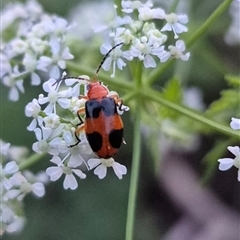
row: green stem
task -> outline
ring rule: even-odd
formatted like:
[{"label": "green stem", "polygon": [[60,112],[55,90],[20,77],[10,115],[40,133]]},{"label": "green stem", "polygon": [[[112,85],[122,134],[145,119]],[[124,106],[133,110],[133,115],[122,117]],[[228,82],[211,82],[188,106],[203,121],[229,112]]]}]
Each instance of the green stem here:
[{"label": "green stem", "polygon": [[141,106],[138,106],[140,107],[136,109],[135,114],[134,129],[133,150],[133,156],[132,169],[130,183],[129,195],[128,204],[127,216],[126,227],[126,233],[125,240],[132,240],[133,238],[134,231],[135,213],[136,207],[137,191],[139,175],[140,158],[141,142],[141,130],[140,126],[141,120]]},{"label": "green stem", "polygon": [[21,171],[27,169],[32,165],[33,165],[41,159],[47,154],[45,153],[41,154],[37,154],[37,153],[32,155],[27,159],[23,161],[23,162],[19,164],[19,171]]},{"label": "green stem", "polygon": [[[129,192],[128,207],[127,214],[126,227],[126,231],[125,240],[133,240],[134,231],[135,215],[136,207],[137,193],[139,174],[140,159],[141,147],[141,110],[142,106],[141,101],[142,100],[140,95],[137,95],[135,99],[136,104],[136,107],[134,115],[134,122],[133,155],[132,170],[131,175]],[[141,89],[142,85],[142,62],[138,61],[137,63],[134,82],[135,82],[136,89]]]},{"label": "green stem", "polygon": [[189,47],[203,35],[211,26],[223,13],[229,7],[233,0],[226,0],[222,2],[218,7],[210,16],[202,25],[186,42],[186,47]]},{"label": "green stem", "polygon": [[[218,7],[202,25],[186,42],[186,44],[187,48],[188,48],[200,38],[211,26],[219,17],[229,6],[233,0],[226,0],[222,2]],[[167,62],[161,65],[161,67],[159,67],[152,71],[149,75],[147,83],[150,85],[155,81],[159,78],[158,77],[162,75],[175,61],[175,59],[172,59]]]},{"label": "green stem", "polygon": [[193,112],[193,111],[189,109],[172,102],[169,101],[163,98],[162,97],[159,93],[149,88],[145,88],[144,91],[141,91],[141,95],[156,102],[180,113],[197,121],[219,132],[232,137],[239,139],[239,132],[231,130],[230,128],[223,125],[212,120],[208,119],[205,117],[200,115],[200,113]]}]

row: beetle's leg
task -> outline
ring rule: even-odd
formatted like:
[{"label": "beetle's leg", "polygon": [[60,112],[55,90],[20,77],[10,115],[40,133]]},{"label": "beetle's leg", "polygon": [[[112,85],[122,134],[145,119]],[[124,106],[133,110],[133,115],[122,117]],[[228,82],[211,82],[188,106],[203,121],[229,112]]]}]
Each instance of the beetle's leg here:
[{"label": "beetle's leg", "polygon": [[77,112],[77,115],[80,121],[81,122],[76,125],[79,126],[83,124],[84,124],[84,123],[80,115],[84,114],[85,112],[85,107],[80,108]]},{"label": "beetle's leg", "polygon": [[77,136],[79,136],[79,132],[83,131],[84,127],[84,126],[83,122],[75,131],[75,133],[74,133],[77,140],[78,141],[74,144],[67,146],[70,148],[71,148],[78,145],[81,141],[79,137]]},{"label": "beetle's leg", "polygon": [[118,107],[120,111],[123,111],[122,107],[123,105],[123,100],[119,98],[114,98],[115,103]]},{"label": "beetle's leg", "polygon": [[85,107],[81,108],[77,111],[77,115],[80,121],[77,125],[78,127],[75,131],[75,136],[77,140],[77,142],[76,143],[69,146],[69,148],[76,146],[81,142],[80,138],[78,137],[80,132],[84,130],[84,123],[80,115],[85,113],[85,108],[83,108]]}]

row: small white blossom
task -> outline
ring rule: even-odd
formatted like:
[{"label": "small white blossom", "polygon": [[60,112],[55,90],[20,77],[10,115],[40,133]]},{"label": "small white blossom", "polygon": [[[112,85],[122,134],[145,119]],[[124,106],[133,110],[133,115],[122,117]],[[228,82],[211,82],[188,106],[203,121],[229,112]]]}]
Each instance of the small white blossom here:
[{"label": "small white blossom", "polygon": [[47,152],[50,154],[55,155],[57,155],[59,152],[58,148],[56,148],[56,143],[60,142],[59,141],[59,137],[58,137],[61,133],[62,129],[64,126],[62,124],[57,127],[58,128],[53,129],[44,127],[42,126],[40,130],[40,128],[36,128],[34,131],[37,139],[38,141],[34,143],[33,142],[32,148],[35,152],[39,153],[39,154]]},{"label": "small white blossom", "polygon": [[[88,167],[86,164],[84,159],[82,155],[90,155],[92,154],[92,150],[86,138],[85,132],[80,133],[79,137],[80,141],[77,145],[73,146],[73,145],[77,143],[77,139],[73,133],[69,131],[64,131],[63,136],[64,142],[59,143],[59,152],[63,153],[67,153],[63,159],[63,161],[69,160],[68,161],[67,165],[70,167],[75,168],[79,166],[83,163]],[[75,130],[74,128],[73,131]]]},{"label": "small white blossom", "polygon": [[126,13],[132,13],[135,9],[139,9],[142,5],[143,4],[139,1],[121,1],[122,11]]},{"label": "small white blossom", "polygon": [[15,161],[10,161],[12,162],[8,162],[4,167],[3,169],[1,163],[0,166],[0,174],[1,172],[0,180],[7,191],[8,190],[12,187],[12,185],[9,180],[6,176],[11,175],[17,172],[19,168]]},{"label": "small white blossom", "polygon": [[165,17],[164,17],[167,22],[167,24],[160,30],[163,31],[173,31],[175,39],[179,38],[178,37],[177,33],[187,32],[188,29],[187,28],[184,24],[186,24],[188,22],[188,18],[187,15],[182,14],[180,15],[174,14],[176,13],[172,13],[170,14],[166,14]]},{"label": "small white blossom", "polygon": [[[59,78],[60,74],[60,69],[64,69],[66,65],[66,61],[73,58],[73,55],[71,54],[67,45],[67,34],[75,25],[69,25],[66,20],[43,12],[42,7],[35,1],[29,0],[25,4],[15,3],[8,3],[1,12],[1,23],[4,29],[0,29],[9,37],[3,39],[0,46],[1,54],[0,58],[2,65],[0,76],[3,84],[10,88],[9,100],[16,101],[19,99],[19,92],[24,92],[23,83],[23,79],[30,75],[31,85],[35,86],[40,84],[42,75],[40,75],[42,70],[47,77],[52,76]],[[22,72],[15,71],[17,66]]]},{"label": "small white blossom", "polygon": [[[113,72],[111,76],[114,77],[115,75],[116,65],[121,71],[125,65],[126,67],[126,63],[122,60],[122,57],[128,60],[132,60],[132,58],[127,50],[126,52],[122,51],[120,47],[118,47],[112,51],[103,64],[102,67],[105,71],[107,71],[109,70],[112,63],[113,63]],[[102,54],[105,54],[113,47],[109,44],[103,44],[100,49],[100,50]]]},{"label": "small white blossom", "polygon": [[144,21],[146,21],[154,19],[164,19],[165,15],[165,14],[164,10],[160,8],[152,9],[151,9],[147,7],[141,7],[143,8],[139,8],[139,16],[139,20]]},{"label": "small white blossom", "polygon": [[35,54],[31,53],[26,53],[24,56],[23,60],[22,62],[25,68],[25,71],[30,74],[31,81],[31,85],[36,86],[40,85],[41,81],[41,79],[39,75],[34,71],[39,70],[46,72],[47,72],[47,69],[42,66],[39,65],[37,60]]},{"label": "small white blossom", "polygon": [[13,204],[8,203],[10,202],[6,202],[1,204],[1,216],[0,223],[1,221],[0,228],[0,232],[2,235],[5,231],[9,233],[15,233],[21,231],[25,223],[25,218],[22,216],[18,216],[16,212],[18,212],[21,207],[20,204],[20,202],[16,202]]},{"label": "small white blossom", "polygon": [[10,87],[9,95],[9,99],[12,101],[17,101],[19,98],[19,92],[24,93],[23,80],[23,79],[16,80],[16,78],[20,76],[20,73],[18,69],[18,66],[16,66],[12,69],[14,70],[8,75],[4,76],[2,82],[5,86]]},{"label": "small white blossom", "polygon": [[68,32],[74,28],[76,24],[71,24],[69,25],[67,21],[63,18],[57,17],[56,16],[51,19],[52,21],[47,24],[44,29],[47,33],[49,33],[53,34],[58,37],[61,38],[67,34]]},{"label": "small white blossom", "polygon": [[240,129],[240,119],[236,118],[231,118],[231,120],[230,127],[235,130],[236,130]]},{"label": "small white blossom", "polygon": [[94,32],[96,33],[100,32],[104,34],[110,36],[114,36],[111,34],[115,34],[116,29],[120,27],[121,26],[129,24],[133,21],[132,20],[130,16],[121,17],[117,16],[116,10],[117,6],[114,5],[114,17],[113,21],[108,21],[108,23],[107,25],[103,24],[102,25],[100,24],[97,26],[93,27]]},{"label": "small white blossom", "polygon": [[95,168],[94,173],[96,175],[100,178],[98,179],[102,179],[106,176],[107,172],[107,167],[112,167],[114,171],[114,172],[119,179],[122,179],[122,176],[126,174],[127,172],[127,170],[125,166],[115,162],[113,158],[105,159],[92,158],[88,160],[88,164],[90,168],[91,169]]},{"label": "small white blossom", "polygon": [[74,169],[64,165],[61,160],[58,156],[54,156],[51,161],[52,162],[58,166],[54,166],[47,168],[46,173],[50,176],[50,180],[52,181],[56,181],[57,180],[64,174],[65,174],[65,176],[63,184],[64,189],[68,189],[69,188],[73,190],[75,190],[78,186],[78,184],[74,175],[73,174],[73,173],[79,177],[79,178],[84,179],[86,178],[86,176],[82,171],[78,169]]},{"label": "small white blossom", "polygon": [[226,158],[218,159],[219,165],[219,170],[224,171],[228,170],[229,169],[233,166],[236,166],[234,167],[238,168],[238,181],[240,181],[240,148],[237,146],[234,147],[230,146],[227,149],[236,157],[234,158]]},{"label": "small white blossom", "polygon": [[145,68],[152,68],[156,67],[156,63],[154,59],[151,55],[155,55],[159,57],[161,59],[165,52],[164,50],[164,46],[161,46],[161,39],[159,42],[155,37],[151,36],[148,39],[145,35],[144,37],[141,37],[141,39],[137,39],[135,43],[132,47],[130,52],[134,57],[138,57],[143,63]]},{"label": "small white blossom", "polygon": [[54,114],[51,114],[43,118],[44,124],[45,122],[45,127],[52,128],[57,128],[60,124],[60,117],[58,115]]},{"label": "small white blossom", "polygon": [[42,124],[43,120],[41,116],[38,114],[41,112],[41,108],[39,104],[38,103],[37,99],[33,99],[32,102],[28,103],[25,108],[25,115],[28,117],[33,117],[33,119],[30,124],[27,128],[29,131],[33,131],[37,126],[37,123],[40,127]]},{"label": "small white blossom", "polygon": [[169,50],[169,52],[165,52],[161,57],[162,61],[165,62],[169,57],[173,57],[174,58],[179,59],[179,58],[184,61],[188,61],[189,57],[190,57],[190,53],[189,52],[185,54],[182,53],[186,50],[184,49],[186,49],[184,41],[180,40],[177,41],[175,46],[170,45],[168,48]]},{"label": "small white blossom", "polygon": [[52,37],[50,40],[50,48],[51,46],[52,57],[45,56],[41,56],[38,65],[40,66],[38,67],[44,68],[48,67],[50,68],[49,73],[50,77],[53,77],[57,79],[60,77],[60,69],[65,69],[66,67],[65,60],[73,59],[74,58],[72,54],[70,52],[68,47],[62,48],[61,44],[60,43],[57,39],[57,38]]},{"label": "small white blossom", "polygon": [[45,188],[43,184],[39,182],[32,183],[28,182],[26,178],[19,172],[16,172],[9,180],[11,184],[12,184],[14,188],[13,188],[7,192],[4,196],[4,198],[9,199],[17,198],[18,200],[22,200],[27,193],[32,192],[36,195],[36,196],[41,197],[45,194]]},{"label": "small white blossom", "polygon": [[14,57],[18,55],[24,54],[28,48],[29,47],[27,42],[26,41],[19,38],[15,38],[17,39],[13,39],[10,43],[11,50],[9,52],[10,58]]},{"label": "small white blossom", "polygon": [[48,93],[48,96],[46,97],[45,98],[43,94],[40,94],[39,97],[38,101],[40,104],[44,104],[48,102],[50,102],[44,110],[45,113],[47,114],[56,113],[56,103],[57,103],[64,109],[65,109],[69,108],[70,104],[70,100],[67,98],[71,97],[71,88],[58,92],[55,85],[54,85],[56,82],[56,80],[52,78],[51,77],[48,81],[43,84],[43,88],[46,93]]}]

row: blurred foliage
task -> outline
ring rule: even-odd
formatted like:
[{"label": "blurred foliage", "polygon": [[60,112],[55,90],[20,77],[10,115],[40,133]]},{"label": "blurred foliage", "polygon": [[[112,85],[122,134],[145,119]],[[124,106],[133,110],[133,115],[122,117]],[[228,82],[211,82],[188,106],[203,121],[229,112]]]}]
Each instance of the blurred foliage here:
[{"label": "blurred foliage", "polygon": [[[13,235],[4,235],[2,239],[9,240],[40,240],[44,239],[48,240],[55,239],[61,240],[70,239],[123,240],[124,236],[130,172],[132,139],[132,119],[124,116],[126,139],[127,144],[120,153],[116,160],[128,166],[128,174],[120,181],[112,174],[107,175],[106,179],[99,181],[97,177],[90,174],[86,180],[81,181],[78,191],[64,191],[62,187],[62,181],[51,183],[46,187],[46,194],[43,199],[38,199],[28,196],[25,202],[25,208],[27,224],[21,233]],[[167,99],[176,102],[182,102],[183,93],[183,87],[197,86],[201,89],[206,106],[210,106],[205,116],[229,124],[230,117],[240,117],[239,107],[240,91],[239,93],[240,82],[239,77],[235,77],[239,74],[239,46],[228,46],[224,41],[224,35],[230,23],[229,13],[225,12],[220,18],[200,40],[189,49],[191,53],[190,61],[176,65],[165,73],[163,78],[156,84],[156,89],[164,89],[161,94]],[[29,86],[25,87],[27,94],[22,95],[17,103],[7,101],[7,89],[1,85],[0,123],[1,129],[0,134],[2,139],[15,145],[25,145],[30,148],[35,139],[33,133],[27,131],[26,126],[31,122],[25,116],[23,107],[42,91],[41,87],[33,88]],[[143,196],[152,185],[155,174],[150,159],[159,157],[156,142],[157,136],[143,141],[143,154],[142,158],[143,164],[141,171],[141,181],[145,184],[140,184],[139,191],[140,195],[138,205],[136,231],[138,240],[157,239],[161,231],[157,217],[160,213],[155,210]],[[215,177],[216,159],[223,155],[230,140],[216,134],[213,138],[211,146],[207,146],[200,154],[196,152],[196,159],[198,163],[204,158],[205,171],[204,183]],[[218,0],[209,1],[205,0],[187,0],[189,11],[189,31],[185,35],[186,39],[191,35],[222,1]],[[71,50],[80,63],[94,69],[100,61],[101,57],[97,46],[92,47],[87,41],[81,43],[77,49]],[[81,1],[73,0],[65,1],[51,0],[53,1],[39,0],[46,11],[67,17],[71,9],[77,6]],[[182,122],[184,126],[180,129],[185,132],[197,129],[194,121],[179,118],[178,114],[163,107],[157,108],[155,104],[146,105],[146,110],[151,114],[152,109],[157,111],[164,117],[170,117],[174,121]],[[152,146],[152,156],[147,149],[147,144]],[[158,124],[153,115],[150,115],[152,121]],[[169,77],[174,69],[176,77]],[[149,196],[153,200],[156,196],[156,192]],[[238,206],[235,202],[231,202],[234,207]],[[169,78],[173,79],[163,86]],[[43,160],[42,167],[47,163]],[[170,209],[169,214],[174,214]],[[226,76],[227,83],[223,77]],[[213,148],[208,152],[209,147]],[[170,208],[172,203],[168,203]]]}]

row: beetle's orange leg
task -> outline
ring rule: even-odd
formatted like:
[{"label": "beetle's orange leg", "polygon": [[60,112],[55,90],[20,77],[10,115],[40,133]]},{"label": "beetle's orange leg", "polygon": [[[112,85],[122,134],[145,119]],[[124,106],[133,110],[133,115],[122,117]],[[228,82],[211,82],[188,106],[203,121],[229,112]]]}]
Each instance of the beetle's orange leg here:
[{"label": "beetle's orange leg", "polygon": [[77,136],[79,136],[79,132],[83,131],[84,127],[84,126],[83,122],[75,131],[75,133],[74,133],[77,140],[78,141],[74,144],[67,146],[70,148],[71,148],[78,145],[81,141],[79,137]]},{"label": "beetle's orange leg", "polygon": [[122,108],[123,104],[123,100],[119,98],[114,98],[115,104],[119,106],[119,110],[122,111],[123,109]]},{"label": "beetle's orange leg", "polygon": [[84,124],[84,123],[80,115],[83,115],[85,112],[85,107],[80,108],[77,112],[77,115],[80,121],[81,122],[76,125],[78,126]]},{"label": "beetle's orange leg", "polygon": [[69,146],[69,148],[76,146],[81,142],[80,138],[78,137],[80,132],[84,130],[84,123],[80,115],[84,114],[85,112],[85,108],[83,107],[81,108],[77,111],[77,115],[80,121],[77,125],[78,126],[76,130],[75,131],[75,136],[77,140],[77,142],[76,143]]}]

